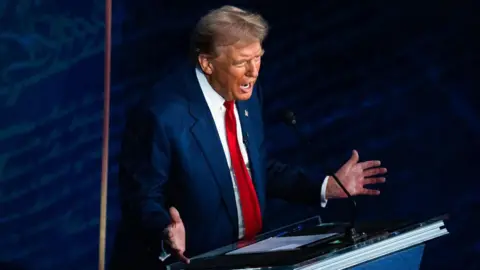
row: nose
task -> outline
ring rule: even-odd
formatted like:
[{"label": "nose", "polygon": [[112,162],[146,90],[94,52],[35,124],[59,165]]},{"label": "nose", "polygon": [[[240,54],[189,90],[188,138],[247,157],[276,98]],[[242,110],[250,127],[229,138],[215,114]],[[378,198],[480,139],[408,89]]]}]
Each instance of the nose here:
[{"label": "nose", "polygon": [[257,77],[258,77],[259,70],[259,66],[254,63],[250,62],[248,62],[247,76],[256,78]]}]

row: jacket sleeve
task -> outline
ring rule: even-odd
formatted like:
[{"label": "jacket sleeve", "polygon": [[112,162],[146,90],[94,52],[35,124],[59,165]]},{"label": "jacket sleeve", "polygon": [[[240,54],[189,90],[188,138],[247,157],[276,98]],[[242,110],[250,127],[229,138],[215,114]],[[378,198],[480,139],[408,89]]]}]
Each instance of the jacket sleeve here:
[{"label": "jacket sleeve", "polygon": [[119,175],[120,193],[122,205],[123,218],[133,225],[137,227],[149,236],[158,235],[155,242],[159,242],[163,237],[163,231],[170,223],[170,217],[167,206],[168,204],[166,194],[167,194],[169,174],[171,161],[171,154],[169,141],[165,131],[165,127],[159,122],[155,114],[148,110],[143,110],[135,109],[127,120],[127,124],[125,130],[119,160]]}]

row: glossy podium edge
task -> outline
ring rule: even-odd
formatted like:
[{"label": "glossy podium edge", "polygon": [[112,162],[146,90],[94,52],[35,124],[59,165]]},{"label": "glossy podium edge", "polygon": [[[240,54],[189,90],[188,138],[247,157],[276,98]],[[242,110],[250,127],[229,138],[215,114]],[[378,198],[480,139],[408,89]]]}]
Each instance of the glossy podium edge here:
[{"label": "glossy podium edge", "polygon": [[[377,259],[393,255],[397,252],[404,251],[416,247],[436,238],[449,234],[445,226],[444,220],[449,218],[445,215],[418,223],[382,236],[378,236],[368,240],[304,261],[293,265],[275,266],[234,268],[240,270],[261,270],[265,269],[274,270],[299,270],[330,269],[334,270],[352,268]],[[275,237],[279,232],[288,228],[296,228],[299,224],[308,223],[312,223],[312,221],[320,221],[317,216],[263,234],[256,239],[257,242],[269,237]],[[232,248],[236,244],[232,244],[197,256],[191,259],[211,257],[218,255],[222,255],[237,248]],[[185,265],[181,263],[174,263],[166,267],[171,270],[185,269]]]},{"label": "glossy podium edge", "polygon": [[303,262],[294,266],[293,269],[309,270],[318,269],[332,269],[332,270],[349,268],[402,250],[410,248],[436,238],[440,237],[449,233],[445,226],[444,221],[442,220],[429,225],[412,230],[375,243],[369,243],[370,240],[354,245],[348,248],[346,253],[329,258],[322,259],[324,256],[319,257],[311,260]]}]

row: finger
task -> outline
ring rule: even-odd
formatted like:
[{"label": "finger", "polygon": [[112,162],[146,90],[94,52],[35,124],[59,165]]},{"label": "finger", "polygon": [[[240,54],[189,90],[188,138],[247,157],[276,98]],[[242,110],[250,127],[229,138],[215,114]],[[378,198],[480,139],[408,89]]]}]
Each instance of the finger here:
[{"label": "finger", "polygon": [[169,211],[170,213],[171,218],[173,223],[182,223],[182,221],[180,215],[178,211],[175,207],[170,207]]},{"label": "finger", "polygon": [[369,160],[371,161],[367,161],[359,163],[360,167],[364,170],[374,167],[377,167],[381,165],[381,161],[377,160]]},{"label": "finger", "polygon": [[165,240],[165,243],[173,250],[177,252],[178,252],[179,249],[178,246],[174,240],[175,239],[170,238],[170,239]]},{"label": "finger", "polygon": [[169,240],[173,239],[173,236],[174,234],[172,230],[173,229],[173,225],[171,223],[163,232],[163,234],[166,240],[171,241]]},{"label": "finger", "polygon": [[364,171],[364,177],[368,177],[377,175],[384,174],[388,171],[387,170],[386,168],[372,168]]},{"label": "finger", "polygon": [[188,264],[189,262],[190,264],[190,259],[185,256],[183,251],[177,253],[179,259],[183,262]]},{"label": "finger", "polygon": [[170,232],[170,226],[167,226],[163,231],[163,235],[166,237],[168,237]]},{"label": "finger", "polygon": [[164,230],[165,240],[164,238],[165,243],[169,245],[172,248],[174,248],[174,232],[172,230],[172,225],[170,225]]},{"label": "finger", "polygon": [[347,164],[353,165],[356,164],[359,160],[359,155],[357,150],[353,150],[352,153],[351,157],[350,158],[347,162]]},{"label": "finger", "polygon": [[173,236],[173,226],[171,223],[164,231],[164,235],[166,235],[170,240]]},{"label": "finger", "polygon": [[380,191],[378,190],[368,189],[364,189],[359,193],[363,195],[374,196],[380,195]]},{"label": "finger", "polygon": [[364,185],[377,184],[385,183],[386,182],[386,178],[384,177],[377,177],[375,178],[365,178],[364,181]]},{"label": "finger", "polygon": [[165,243],[169,245],[171,248],[172,244],[173,234],[171,231],[171,226],[169,226],[163,231],[164,239]]}]

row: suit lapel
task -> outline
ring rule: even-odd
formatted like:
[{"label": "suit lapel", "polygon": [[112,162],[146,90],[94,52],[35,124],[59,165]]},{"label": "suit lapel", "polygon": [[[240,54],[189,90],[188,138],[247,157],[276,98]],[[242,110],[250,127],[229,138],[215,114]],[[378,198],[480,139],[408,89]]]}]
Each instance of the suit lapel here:
[{"label": "suit lapel", "polygon": [[260,201],[260,206],[264,205],[263,197],[258,194],[263,191],[262,188],[260,156],[258,151],[259,147],[257,143],[256,137],[249,135],[254,133],[254,127],[249,115],[250,113],[248,103],[249,105],[249,101],[239,101],[235,104],[237,105],[238,113],[240,120],[244,141],[246,142],[246,146],[249,157],[250,165],[252,173],[252,180],[255,186],[257,192],[257,196]]},{"label": "suit lapel", "polygon": [[188,90],[190,113],[197,120],[191,128],[191,132],[198,143],[208,164],[220,191],[222,197],[233,225],[238,229],[238,219],[235,199],[230,172],[216,127],[213,118],[206,102],[194,73],[193,77],[186,80],[188,83]]}]

